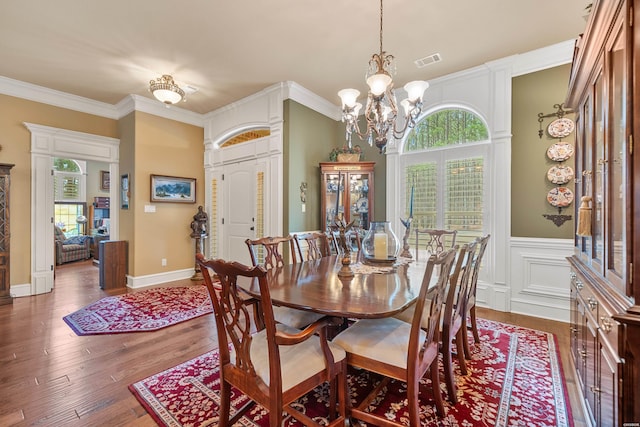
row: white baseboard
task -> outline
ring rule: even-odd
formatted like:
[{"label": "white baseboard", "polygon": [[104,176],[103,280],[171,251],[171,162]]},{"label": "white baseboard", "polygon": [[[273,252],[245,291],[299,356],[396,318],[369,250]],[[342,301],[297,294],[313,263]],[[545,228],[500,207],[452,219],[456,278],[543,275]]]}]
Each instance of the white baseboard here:
[{"label": "white baseboard", "polygon": [[141,276],[127,276],[127,288],[136,289],[178,280],[190,279],[196,271],[192,268],[188,268],[190,269],[178,270],[164,273]]}]

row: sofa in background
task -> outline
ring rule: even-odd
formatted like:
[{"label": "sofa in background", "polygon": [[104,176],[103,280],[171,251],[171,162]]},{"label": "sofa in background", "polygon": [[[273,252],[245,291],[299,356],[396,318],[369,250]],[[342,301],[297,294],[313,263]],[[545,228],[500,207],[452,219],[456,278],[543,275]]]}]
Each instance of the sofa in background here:
[{"label": "sofa in background", "polygon": [[63,231],[58,227],[54,225],[54,235],[56,255],[56,264],[58,265],[69,262],[74,261],[88,259],[90,256],[90,248],[91,238],[88,236],[79,236],[67,239]]}]

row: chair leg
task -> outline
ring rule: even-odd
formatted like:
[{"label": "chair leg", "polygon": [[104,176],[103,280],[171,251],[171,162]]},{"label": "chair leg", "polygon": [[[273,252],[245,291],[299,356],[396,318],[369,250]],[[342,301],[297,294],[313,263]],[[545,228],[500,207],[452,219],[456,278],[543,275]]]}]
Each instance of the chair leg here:
[{"label": "chair leg", "polygon": [[462,375],[467,375],[468,371],[466,366],[465,355],[465,342],[467,342],[466,338],[462,333],[462,328],[460,328],[456,335],[456,345],[457,357],[459,362],[460,370]]},{"label": "chair leg", "polygon": [[336,419],[336,413],[338,401],[337,400],[337,393],[339,393],[338,386],[339,388],[339,379],[335,376],[329,383],[330,388],[329,391],[329,419],[332,420]]},{"label": "chair leg", "polygon": [[[407,394],[408,402],[407,402],[409,418],[409,422],[410,426],[417,426],[421,425],[420,421],[419,412],[419,377],[407,382]],[[432,361],[432,365],[437,365],[437,360]]]},{"label": "chair leg", "polygon": [[271,403],[269,407],[269,423],[270,427],[281,427],[283,418],[283,412],[282,395],[278,396],[271,396]]},{"label": "chair leg", "polygon": [[461,327],[461,335],[463,338],[464,355],[467,360],[471,360],[471,353],[469,343],[468,334],[467,317],[465,316],[464,315]]},{"label": "chair leg", "polygon": [[480,343],[479,333],[477,328],[476,309],[475,304],[470,310],[471,323],[472,327],[473,334],[475,342],[476,343]]},{"label": "chair leg", "polygon": [[[453,405],[457,403],[457,396],[454,377],[452,360],[451,349],[451,343],[450,339],[445,338],[442,343],[442,347],[441,350],[443,358],[443,366],[445,381],[448,392],[449,399]],[[437,364],[437,362],[435,361],[432,363]],[[446,332],[443,336],[447,336]]]},{"label": "chair leg", "polygon": [[[437,360],[434,360],[431,364],[430,370],[433,392],[434,399],[436,407],[436,412],[439,417],[444,417],[445,415],[444,405],[440,388],[439,371]],[[420,425],[418,424],[410,424],[413,425]]]},{"label": "chair leg", "polygon": [[345,358],[342,364],[342,372],[338,376],[337,386],[338,388],[338,417],[346,420],[347,411],[347,407],[351,407],[350,396],[348,391],[347,376],[347,363]]},{"label": "chair leg", "polygon": [[219,421],[219,425],[224,427],[229,425],[230,409],[231,385],[223,379],[221,377],[220,392],[220,398]]}]

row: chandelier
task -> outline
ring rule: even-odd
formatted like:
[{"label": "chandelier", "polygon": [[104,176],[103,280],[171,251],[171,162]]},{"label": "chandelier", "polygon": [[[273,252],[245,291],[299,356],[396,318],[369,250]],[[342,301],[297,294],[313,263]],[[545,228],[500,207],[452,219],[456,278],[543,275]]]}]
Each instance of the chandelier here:
[{"label": "chandelier", "polygon": [[175,83],[171,75],[162,75],[162,76],[150,81],[150,87],[149,89],[156,99],[168,105],[175,104],[185,99],[185,92]]},{"label": "chandelier", "polygon": [[408,128],[413,128],[421,112],[424,91],[429,87],[429,83],[425,81],[412,81],[403,86],[408,96],[400,104],[403,108],[405,116],[404,123],[399,128],[397,122],[398,112],[397,103],[393,88],[393,82],[392,77],[395,73],[394,56],[383,51],[383,2],[380,0],[380,52],[372,55],[366,76],[366,82],[369,88],[364,116],[366,120],[366,129],[362,132],[358,123],[358,116],[363,104],[356,102],[360,92],[355,89],[343,89],[337,93],[342,102],[342,120],[346,125],[346,138],[350,147],[352,134],[356,133],[362,141],[366,139],[371,147],[375,143],[381,154],[385,154],[388,138],[401,139]]}]

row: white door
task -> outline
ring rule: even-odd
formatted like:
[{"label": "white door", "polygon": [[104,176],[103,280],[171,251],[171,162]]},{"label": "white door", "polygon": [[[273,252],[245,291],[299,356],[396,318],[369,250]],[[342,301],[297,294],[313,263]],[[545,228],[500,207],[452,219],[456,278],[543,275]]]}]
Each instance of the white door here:
[{"label": "white door", "polygon": [[256,165],[254,160],[235,164],[225,165],[223,169],[223,190],[224,204],[223,213],[225,238],[222,243],[224,256],[229,260],[237,261],[247,265],[251,265],[251,260],[245,240],[255,238],[255,193]]}]

